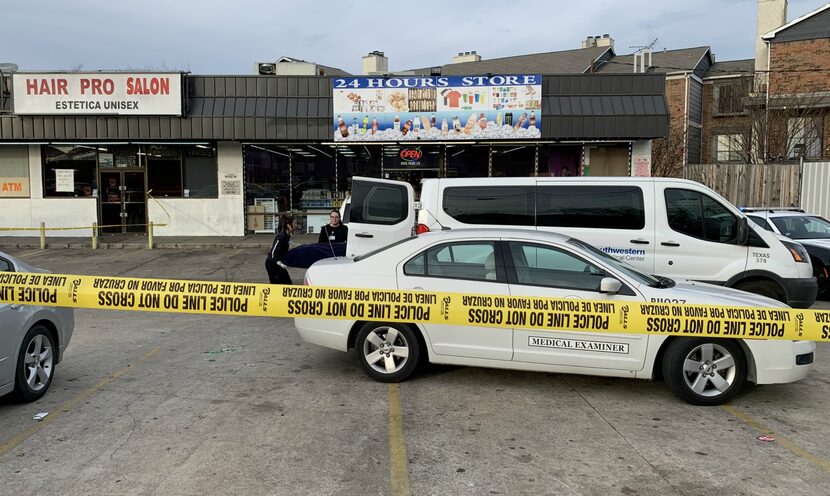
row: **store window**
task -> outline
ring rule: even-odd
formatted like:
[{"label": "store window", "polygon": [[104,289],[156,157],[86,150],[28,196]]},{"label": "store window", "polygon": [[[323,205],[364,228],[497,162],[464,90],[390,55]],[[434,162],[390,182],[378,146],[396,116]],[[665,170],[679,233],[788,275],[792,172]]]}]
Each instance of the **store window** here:
[{"label": "store window", "polygon": [[466,144],[460,144],[458,145],[447,145],[446,150],[446,154],[445,177],[488,177],[489,151],[489,146],[477,146]]},{"label": "store window", "polygon": [[383,178],[407,182],[412,185],[416,193],[416,197],[420,196],[421,180],[429,178],[438,178],[440,173],[444,150],[442,146],[435,145],[406,144],[408,145],[387,145],[383,147]]},{"label": "store window", "polygon": [[43,146],[44,197],[90,197],[97,193],[96,165],[98,156],[98,147],[85,145],[74,145],[60,146]]},{"label": "store window", "polygon": [[28,159],[28,146],[0,146],[0,198],[7,197],[13,197],[24,198],[30,196],[30,191]]},{"label": "store window", "polygon": [[206,145],[149,145],[140,147],[139,156],[139,162],[146,164],[147,172],[147,186],[153,196],[158,197],[177,197],[216,198],[218,193],[217,162],[215,147]]},{"label": "store window", "polygon": [[524,146],[495,146],[491,148],[492,158],[492,177],[529,177],[534,176],[534,168],[536,148],[534,144]]},{"label": "store window", "polygon": [[375,145],[367,145],[363,146],[339,146],[336,148],[338,177],[338,188],[337,197],[344,198],[351,190],[351,177],[358,176],[379,178],[381,177],[384,160],[386,159],[384,147]]},{"label": "store window", "polygon": [[556,145],[540,145],[539,150],[539,176],[562,177],[571,177],[580,175],[582,156],[582,150],[581,146]]}]

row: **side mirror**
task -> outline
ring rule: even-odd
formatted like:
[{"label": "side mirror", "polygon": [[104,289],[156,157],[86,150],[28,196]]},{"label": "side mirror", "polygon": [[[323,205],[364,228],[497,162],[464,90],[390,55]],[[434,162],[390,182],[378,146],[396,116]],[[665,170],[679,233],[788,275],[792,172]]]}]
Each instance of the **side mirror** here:
[{"label": "side mirror", "polygon": [[614,278],[610,277],[605,277],[601,279],[600,286],[600,293],[607,294],[616,294],[620,291],[622,287],[622,283],[618,280]]},{"label": "side mirror", "polygon": [[742,217],[738,219],[736,227],[736,243],[740,246],[746,246],[748,242],[749,234],[749,228],[748,221],[746,217]]}]

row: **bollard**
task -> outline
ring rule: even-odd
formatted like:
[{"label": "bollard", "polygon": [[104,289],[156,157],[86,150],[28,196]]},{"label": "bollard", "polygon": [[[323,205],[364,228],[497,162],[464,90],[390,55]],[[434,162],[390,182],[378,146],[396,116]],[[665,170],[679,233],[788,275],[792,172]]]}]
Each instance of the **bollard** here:
[{"label": "bollard", "polygon": [[98,234],[97,231],[97,222],[93,222],[92,225],[92,248],[93,250],[97,249]]},{"label": "bollard", "polygon": [[150,221],[148,227],[148,249],[153,249],[153,223],[154,222]]},{"label": "bollard", "polygon": [[45,228],[45,222],[41,222],[40,225],[40,249],[45,249],[46,245]]}]

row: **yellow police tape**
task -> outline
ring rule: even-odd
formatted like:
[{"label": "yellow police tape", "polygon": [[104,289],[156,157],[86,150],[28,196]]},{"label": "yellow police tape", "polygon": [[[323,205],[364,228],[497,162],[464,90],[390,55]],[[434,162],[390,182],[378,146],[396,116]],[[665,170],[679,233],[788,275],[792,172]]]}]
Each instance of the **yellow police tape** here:
[{"label": "yellow police tape", "polygon": [[0,302],[81,308],[247,316],[292,317],[394,322],[403,322],[588,332],[718,337],[731,338],[830,341],[830,311],[790,309],[627,301],[618,296],[602,301],[415,291],[274,285],[266,284],[28,273],[0,273]]}]

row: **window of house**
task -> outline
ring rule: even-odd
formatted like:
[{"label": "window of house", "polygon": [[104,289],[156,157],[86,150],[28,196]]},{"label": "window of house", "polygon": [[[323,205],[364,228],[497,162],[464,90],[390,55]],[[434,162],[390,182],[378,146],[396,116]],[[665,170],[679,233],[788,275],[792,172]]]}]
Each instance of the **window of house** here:
[{"label": "window of house", "polygon": [[821,141],[822,131],[821,117],[816,116],[787,119],[787,156],[791,159],[796,159],[800,157],[809,158],[821,158],[822,145]]},{"label": "window of house", "polygon": [[714,137],[714,155],[716,162],[739,162],[744,160],[744,137],[740,134],[719,134]]},{"label": "window of house", "polygon": [[0,198],[5,197],[29,197],[30,193],[28,158],[28,146],[2,146],[0,149]]},{"label": "window of house", "polygon": [[744,106],[743,99],[747,96],[748,90],[746,83],[730,83],[717,86],[714,89],[714,102],[715,106],[713,114],[716,115],[731,114],[735,114],[744,112]]}]

